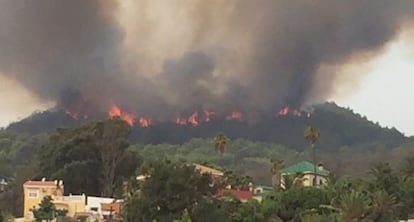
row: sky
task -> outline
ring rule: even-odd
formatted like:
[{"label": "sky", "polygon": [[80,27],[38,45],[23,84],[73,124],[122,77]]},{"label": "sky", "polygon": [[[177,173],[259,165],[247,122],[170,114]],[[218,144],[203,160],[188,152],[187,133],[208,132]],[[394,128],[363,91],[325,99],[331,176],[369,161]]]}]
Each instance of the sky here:
[{"label": "sky", "polygon": [[[401,37],[389,44],[383,52],[377,56],[369,60],[362,63],[348,65],[346,72],[351,72],[355,74],[362,72],[369,72],[369,75],[355,83],[351,88],[347,88],[346,93],[338,93],[330,97],[329,100],[337,103],[338,105],[352,108],[354,111],[383,126],[391,127],[395,127],[409,137],[414,135],[414,42],[413,34],[404,33]],[[16,121],[29,115],[37,110],[44,110],[53,106],[54,102],[41,100],[35,96],[16,81],[12,79],[8,79],[4,75],[0,75],[0,127],[5,127],[11,122]]]},{"label": "sky", "polygon": [[365,116],[370,120],[376,122],[383,126],[392,127],[396,128],[408,136],[414,136],[414,41],[411,33],[405,33],[397,40],[389,44],[383,53],[369,61],[363,64],[355,64],[351,67],[352,72],[369,72],[368,76],[356,83],[354,89],[347,93],[347,95],[342,94],[330,97],[330,99],[339,105],[352,108],[355,111]]}]

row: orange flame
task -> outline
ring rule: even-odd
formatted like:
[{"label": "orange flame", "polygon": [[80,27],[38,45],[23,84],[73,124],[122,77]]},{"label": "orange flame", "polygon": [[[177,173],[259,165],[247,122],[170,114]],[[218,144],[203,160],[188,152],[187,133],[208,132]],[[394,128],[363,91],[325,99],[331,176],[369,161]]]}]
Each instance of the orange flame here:
[{"label": "orange flame", "polygon": [[119,117],[125,121],[130,125],[133,126],[135,121],[135,119],[134,115],[125,111],[121,110],[121,109],[118,105],[114,104],[111,108],[109,112],[110,117]]},{"label": "orange flame", "polygon": [[186,125],[187,124],[187,120],[186,119],[181,117],[177,117],[175,123],[176,121],[176,124],[182,125]]},{"label": "orange flame", "polygon": [[192,124],[194,126],[198,126],[199,124],[198,116],[198,112],[197,111],[195,112],[191,115],[190,115],[188,119],[188,123]]},{"label": "orange flame", "polygon": [[311,116],[311,113],[301,110],[296,109],[292,109],[289,107],[283,107],[277,114],[280,116],[285,116],[290,114],[291,115],[301,117],[304,115],[308,118],[312,117]]},{"label": "orange flame", "polygon": [[141,127],[150,127],[148,126],[152,125],[152,120],[151,118],[141,117],[139,119],[139,123]]},{"label": "orange flame", "polygon": [[278,112],[278,115],[283,116],[288,115],[290,110],[289,107],[286,107],[282,109]]},{"label": "orange flame", "polygon": [[243,117],[243,114],[241,112],[237,111],[233,111],[231,114],[225,117],[226,120],[237,120],[241,121]]},{"label": "orange flame", "polygon": [[121,115],[121,110],[117,105],[113,105],[110,110],[109,113],[110,117],[120,117]]},{"label": "orange flame", "polygon": [[204,119],[206,122],[210,122],[211,121],[211,117],[216,114],[215,113],[214,111],[204,110],[203,111],[204,115]]}]

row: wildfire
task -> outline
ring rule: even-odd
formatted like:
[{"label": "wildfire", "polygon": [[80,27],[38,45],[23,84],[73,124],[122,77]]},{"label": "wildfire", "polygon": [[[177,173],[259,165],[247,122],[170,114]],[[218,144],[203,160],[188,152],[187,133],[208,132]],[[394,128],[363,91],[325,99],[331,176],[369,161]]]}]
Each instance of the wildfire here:
[{"label": "wildfire", "polygon": [[[121,107],[115,104],[111,108],[109,112],[110,117],[119,117],[124,120],[130,125],[133,126],[136,122],[140,126],[145,128],[153,125],[153,118],[146,116],[140,116],[136,117],[132,114],[121,109]],[[195,111],[190,115],[184,116],[182,115],[175,118],[174,122],[179,125],[186,125],[199,126],[203,122],[210,122],[215,115],[217,115],[215,111],[209,110],[204,110],[200,111]],[[277,116],[285,116],[289,115],[293,116],[310,118],[312,113],[298,109],[294,109],[287,106],[276,112]],[[243,113],[239,111],[234,111],[227,115],[223,115],[225,120],[232,120],[243,121],[244,119]],[[66,113],[76,119],[79,117],[79,113],[75,112],[66,111]]]},{"label": "wildfire", "polygon": [[[236,110],[230,113],[217,112],[214,110],[208,109],[210,110],[205,109],[203,110],[198,110],[193,112],[189,115],[178,114],[175,119],[171,119],[172,122],[179,125],[190,125],[195,127],[201,125],[199,124],[210,122],[214,119],[220,120],[237,121],[241,122],[246,120],[243,112]],[[156,120],[154,121],[153,117],[147,115],[143,115],[133,114],[124,110],[117,103],[113,103],[108,112],[110,117],[118,117],[124,120],[131,126],[137,125],[144,128],[152,126]],[[304,108],[298,109],[293,108],[288,106],[286,106],[281,109],[275,112],[276,116],[293,116],[305,118],[310,118],[312,114],[312,110]],[[65,113],[73,118],[78,120],[81,118],[85,119],[89,117],[79,109],[71,107],[71,108],[64,109]]]},{"label": "wildfire", "polygon": [[194,126],[198,126],[199,124],[198,112],[194,112],[188,119],[188,123],[192,124]]},{"label": "wildfire", "polygon": [[237,120],[241,121],[243,117],[243,114],[241,112],[237,111],[233,111],[231,114],[225,117],[226,120]]},{"label": "wildfire", "polygon": [[125,111],[121,110],[121,109],[118,105],[114,104],[111,108],[109,112],[110,117],[119,117],[125,121],[130,125],[133,126],[135,121],[135,119],[134,115]]},{"label": "wildfire", "polygon": [[284,107],[286,108],[281,109],[278,113],[280,116],[284,116],[289,114],[289,107]]},{"label": "wildfire", "polygon": [[204,119],[206,122],[210,122],[211,121],[211,117],[216,114],[215,113],[214,111],[204,110],[203,111],[204,115]]},{"label": "wildfire", "polygon": [[175,123],[181,125],[186,125],[187,123],[187,119],[186,118],[178,117],[177,116]]},{"label": "wildfire", "polygon": [[312,117],[311,116],[311,113],[304,111],[296,109],[290,109],[292,108],[288,107],[289,106],[285,107],[280,110],[277,113],[278,116],[282,116],[291,115],[300,117],[304,115],[308,118]]},{"label": "wildfire", "polygon": [[199,124],[199,120],[198,113],[197,111],[193,113],[190,116],[186,117],[178,117],[175,119],[175,123],[179,125],[185,125],[190,124],[194,126],[198,126]]},{"label": "wildfire", "polygon": [[152,120],[151,118],[141,117],[139,119],[139,123],[141,127],[150,127],[148,126],[152,125]]}]

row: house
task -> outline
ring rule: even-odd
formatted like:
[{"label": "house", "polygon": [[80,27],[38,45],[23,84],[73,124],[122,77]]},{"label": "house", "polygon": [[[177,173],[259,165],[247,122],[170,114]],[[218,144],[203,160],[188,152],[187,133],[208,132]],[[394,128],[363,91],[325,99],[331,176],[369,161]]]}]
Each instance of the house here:
[{"label": "house", "polygon": [[67,215],[72,217],[78,212],[84,212],[86,203],[86,196],[82,194],[83,195],[74,195],[64,196],[64,188],[63,181],[48,181],[44,178],[40,181],[34,181],[28,180],[23,184],[24,198],[24,215],[25,221],[32,221],[34,217],[31,209],[38,207],[41,202],[45,196],[51,196],[55,205],[57,209],[65,209],[69,212]]},{"label": "house", "polygon": [[115,200],[111,203],[102,203],[101,205],[101,209],[104,215],[104,217],[105,219],[110,218],[119,219],[121,216],[121,212],[123,200]]},{"label": "house", "polygon": [[220,189],[215,195],[216,198],[221,199],[237,199],[241,201],[242,202],[246,202],[251,199],[253,198],[253,191],[249,190],[245,190],[227,189]]},{"label": "house", "polygon": [[[304,161],[297,163],[287,167],[281,169],[282,181],[282,187],[284,183],[283,179],[285,175],[290,175],[301,174],[302,184],[304,186],[312,186],[314,178],[316,179],[316,186],[318,186],[323,185],[327,183],[327,179],[330,172],[323,167],[323,165],[319,164],[320,165],[316,166],[312,163],[308,161]],[[315,172],[315,168],[316,170],[316,175]]]},{"label": "house", "polygon": [[262,202],[265,197],[269,196],[275,192],[273,187],[267,186],[257,186],[253,191],[253,198],[260,202]]},{"label": "house", "polygon": [[[223,172],[216,169],[214,169],[214,168],[199,164],[193,164],[195,170],[201,173],[202,174],[207,173],[205,174],[210,174],[215,181],[222,179],[224,177],[224,173]],[[150,175],[138,175],[136,178],[137,181],[145,181],[146,179],[150,177]]]},{"label": "house", "polygon": [[204,173],[211,174],[213,178],[220,178],[224,176],[224,174],[223,172],[218,170],[204,165],[198,164],[193,164],[194,168],[199,171],[203,174]]},{"label": "house", "polygon": [[92,196],[88,196],[87,199],[86,211],[92,213],[97,216],[101,219],[107,218],[110,214],[116,217],[120,215],[121,211],[122,203],[123,201],[112,198],[96,197]]}]

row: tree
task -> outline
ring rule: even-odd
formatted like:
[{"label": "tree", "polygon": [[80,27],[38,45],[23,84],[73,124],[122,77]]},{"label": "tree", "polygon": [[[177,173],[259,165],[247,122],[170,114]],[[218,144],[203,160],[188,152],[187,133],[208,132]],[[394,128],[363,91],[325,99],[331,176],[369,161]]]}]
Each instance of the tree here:
[{"label": "tree", "polygon": [[[67,188],[65,191],[71,193],[87,193],[91,195],[113,196],[116,185],[121,185],[123,178],[128,178],[130,173],[135,170],[137,164],[134,160],[130,161],[132,154],[127,151],[128,144],[127,140],[130,130],[130,126],[125,122],[118,118],[102,121],[93,121],[85,124],[79,127],[66,129],[58,129],[57,131],[44,146],[38,155],[39,177],[47,177],[63,179]],[[123,166],[127,163],[132,164],[129,166]]]},{"label": "tree", "polygon": [[102,121],[96,123],[93,129],[93,134],[98,147],[101,161],[102,171],[102,176],[101,178],[103,187],[102,194],[104,196],[112,196],[115,188],[116,178],[116,169],[118,165],[122,162],[124,158],[124,154],[129,145],[127,139],[131,129],[129,125],[124,121],[120,119],[112,119],[103,123]]},{"label": "tree", "polygon": [[311,145],[311,146],[313,153],[314,174],[313,182],[313,186],[316,186],[317,182],[316,165],[316,153],[315,144],[317,141],[319,137],[319,132],[315,127],[309,126],[305,131],[305,138]]},{"label": "tree", "polygon": [[402,198],[402,200],[401,201],[404,208],[402,214],[402,219],[408,219],[408,215],[412,215],[410,216],[412,217],[414,213],[414,178],[412,177],[407,179],[401,184]]},{"label": "tree", "polygon": [[402,168],[401,170],[403,174],[403,179],[406,180],[406,179],[414,177],[414,157],[408,157],[404,162],[401,168]]},{"label": "tree", "polygon": [[67,212],[67,210],[56,209],[55,204],[54,206],[53,199],[49,196],[45,196],[37,208],[32,209],[34,216],[37,222],[41,222],[45,220],[48,222],[59,216],[66,216]]},{"label": "tree", "polygon": [[192,222],[192,221],[187,209],[186,208],[183,212],[182,216],[179,220],[175,220],[172,222]]},{"label": "tree", "polygon": [[282,182],[284,191],[297,187],[301,187],[303,186],[303,182],[307,180],[307,178],[304,178],[304,174],[302,172],[298,172],[294,174],[283,175],[283,180]]},{"label": "tree", "polygon": [[229,139],[228,138],[223,132],[220,132],[215,136],[214,141],[215,145],[215,149],[221,153],[224,153],[226,147]]},{"label": "tree", "polygon": [[312,187],[301,187],[297,188],[294,188],[281,192],[276,193],[274,197],[264,200],[263,205],[265,209],[264,215],[268,218],[276,214],[278,218],[285,222],[290,221],[294,219],[299,219],[301,212],[312,209],[317,209],[319,213],[320,206],[329,204],[330,201],[329,194],[326,190]]},{"label": "tree", "polygon": [[3,222],[5,219],[3,215],[3,213],[1,209],[0,210],[0,222]]},{"label": "tree", "polygon": [[191,215],[195,207],[206,198],[215,193],[215,187],[211,186],[212,182],[211,176],[207,174],[201,174],[191,165],[181,163],[177,163],[166,160],[164,161],[150,162],[141,167],[140,171],[142,175],[147,175],[147,178],[139,186],[139,191],[133,193],[131,197],[127,199],[124,212],[124,218],[129,222],[144,222],[156,220],[157,221],[170,221],[181,218],[183,212],[186,208]]},{"label": "tree", "polygon": [[399,198],[400,194],[400,190],[399,183],[400,185],[400,180],[396,173],[394,172],[389,163],[380,163],[371,168],[369,174],[371,177],[371,183],[372,189],[382,190],[388,193],[389,194],[393,195],[397,198]]},{"label": "tree", "polygon": [[367,216],[369,212],[370,208],[370,200],[367,194],[359,191],[352,190],[351,192],[341,193],[340,198],[336,200],[336,204],[333,205],[338,208],[340,210],[341,220],[342,222],[355,221],[353,220],[359,221]]},{"label": "tree", "polygon": [[398,221],[398,219],[397,219],[399,215],[397,214],[398,204],[396,197],[382,190],[381,190],[374,192],[372,196],[372,209],[370,213],[370,217],[371,217],[373,221],[380,222],[394,221]]},{"label": "tree", "polygon": [[276,159],[271,159],[271,163],[272,165],[271,169],[272,177],[272,185],[275,191],[280,191],[281,187],[281,174],[280,170],[284,167],[284,164],[282,160]]}]

